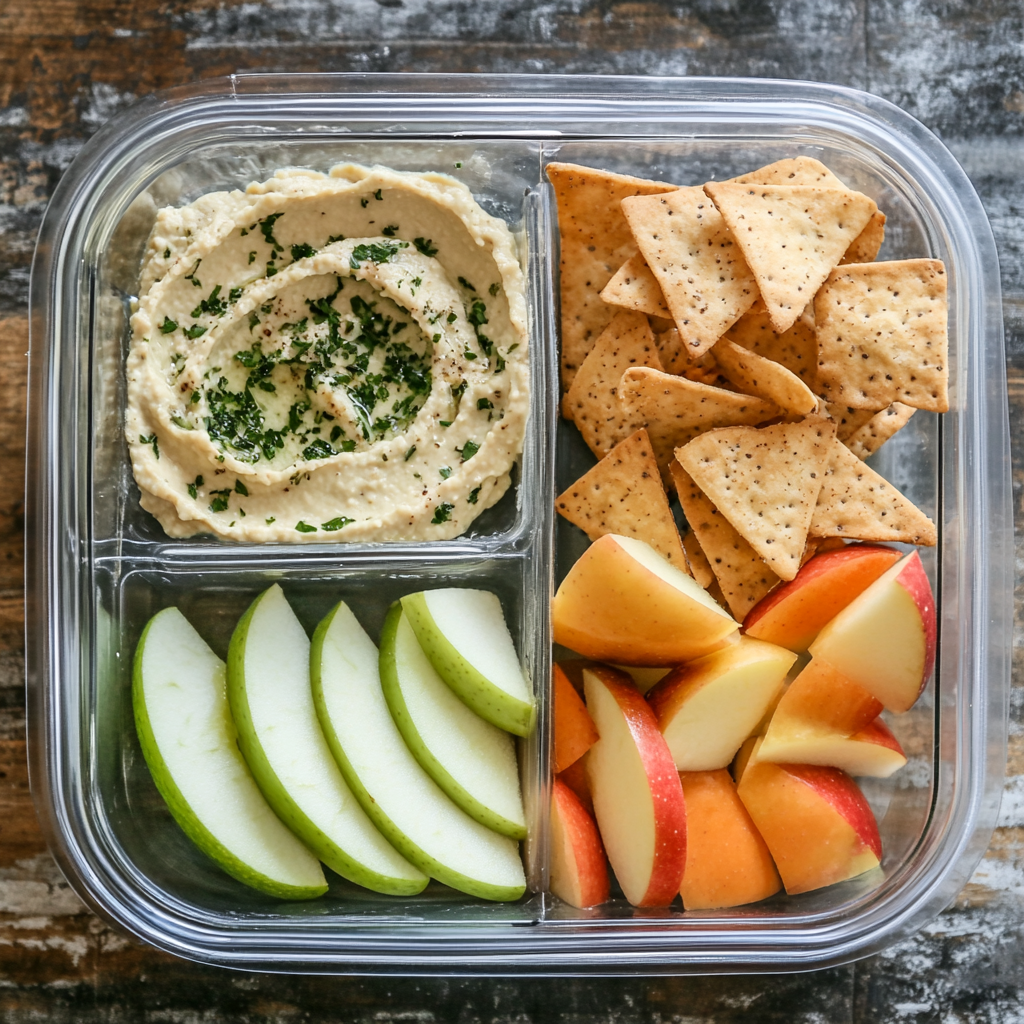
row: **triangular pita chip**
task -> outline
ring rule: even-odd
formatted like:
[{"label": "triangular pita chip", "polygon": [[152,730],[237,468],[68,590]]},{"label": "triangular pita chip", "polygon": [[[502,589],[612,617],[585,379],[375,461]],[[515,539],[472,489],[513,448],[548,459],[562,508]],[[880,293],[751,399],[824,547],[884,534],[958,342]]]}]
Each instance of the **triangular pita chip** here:
[{"label": "triangular pita chip", "polygon": [[854,407],[881,410],[896,400],[912,407],[938,412],[948,410],[947,277],[941,260],[918,259],[849,265],[834,270],[814,300],[819,351],[817,375],[825,400]]},{"label": "triangular pita chip", "polygon": [[611,533],[637,538],[648,544],[678,568],[688,571],[680,539],[646,431],[641,429],[617,446],[595,466],[556,499],[556,509],[561,515],[584,531],[592,541]]},{"label": "triangular pita chip", "polygon": [[567,390],[575,373],[598,336],[610,321],[615,311],[600,300],[599,293],[614,273],[637,249],[619,205],[623,197],[656,194],[673,190],[676,186],[571,164],[552,162],[544,168],[555,190],[561,245],[560,271],[562,332],[561,343],[561,374],[563,391]]},{"label": "triangular pita chip", "polygon": [[779,583],[780,579],[716,508],[677,461],[673,460],[670,469],[686,520],[696,537],[712,571],[717,579],[726,602],[734,617],[741,623],[749,610]]},{"label": "triangular pita chip", "polygon": [[743,175],[727,180],[731,183],[763,185],[815,185],[833,188],[846,188],[845,184],[821,162],[805,155],[780,160]]},{"label": "triangular pita chip", "polygon": [[644,424],[625,411],[618,398],[618,387],[623,373],[632,367],[645,366],[661,370],[662,366],[647,317],[639,313],[620,310],[600,336],[578,370],[564,402],[564,408],[576,424],[588,445],[599,459]]},{"label": "triangular pita chip", "polygon": [[710,564],[700,545],[695,534],[691,528],[685,535],[682,542],[690,573],[703,589],[708,589],[715,580]]},{"label": "triangular pita chip", "polygon": [[721,379],[715,360],[709,352],[692,360],[688,358],[688,354],[676,328],[655,335],[655,341],[663,367],[670,374],[679,375],[698,382],[716,386]]},{"label": "triangular pita chip", "polygon": [[815,390],[817,358],[817,343],[813,326],[808,326],[803,317],[799,318],[789,330],[780,335],[773,329],[768,311],[756,312],[752,310],[746,314],[731,328],[726,337],[740,346],[765,358],[781,364],[798,377],[813,391]]},{"label": "triangular pita chip", "polygon": [[624,374],[619,387],[619,397],[626,410],[647,425],[655,455],[667,487],[669,483],[668,468],[676,448],[685,444],[701,433],[716,427],[738,424],[757,424],[778,415],[778,409],[770,402],[645,368],[630,369]]},{"label": "triangular pita chip", "polygon": [[876,210],[867,225],[854,241],[849,246],[841,261],[841,265],[856,263],[867,263],[875,260],[884,241],[886,217],[881,211]]},{"label": "triangular pita chip", "polygon": [[855,409],[850,407],[832,403],[826,403],[826,411],[836,424],[836,435],[839,440],[844,442],[872,419],[878,410]]},{"label": "triangular pita chip", "polygon": [[705,353],[731,325],[750,307],[757,295],[754,279],[724,221],[700,187],[688,187],[662,195],[623,200],[622,208],[640,250],[661,287],[666,302],[691,358]]},{"label": "triangular pita chip", "polygon": [[797,185],[759,186],[709,182],[704,189],[714,201],[739,246],[771,315],[772,325],[779,334],[788,331],[876,210],[875,202],[863,194],[844,189]]},{"label": "triangular pita chip", "polygon": [[638,252],[623,264],[600,293],[600,299],[609,304],[668,319],[672,316],[662,293],[660,285],[641,254]]},{"label": "triangular pita chip", "polygon": [[712,350],[712,354],[725,377],[745,393],[773,402],[784,414],[796,418],[806,416],[816,409],[818,400],[802,380],[781,364],[744,348],[725,337],[718,342]]},{"label": "triangular pita chip", "polygon": [[874,414],[869,420],[845,439],[840,439],[861,460],[866,459],[875,452],[907,423],[916,410],[910,407],[897,402],[886,409]]},{"label": "triangular pita chip", "polygon": [[903,542],[932,546],[937,543],[937,533],[933,522],[890,483],[870,468],[837,439],[831,449],[828,468],[811,523],[811,530],[815,536],[875,541]]},{"label": "triangular pita chip", "polygon": [[814,416],[796,423],[782,423],[760,428],[728,427],[707,432],[676,451],[676,458],[710,500],[781,579],[792,580],[798,571],[835,432],[834,423]]}]

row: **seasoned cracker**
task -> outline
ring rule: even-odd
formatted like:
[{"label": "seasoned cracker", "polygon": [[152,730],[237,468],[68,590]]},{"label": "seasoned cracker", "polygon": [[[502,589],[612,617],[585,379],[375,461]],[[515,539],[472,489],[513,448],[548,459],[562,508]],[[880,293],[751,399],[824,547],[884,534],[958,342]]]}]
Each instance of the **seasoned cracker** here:
[{"label": "seasoned cracker", "polygon": [[830,451],[827,471],[811,523],[811,531],[814,536],[874,541],[903,542],[932,546],[937,543],[937,533],[933,522],[896,488],[863,462],[843,444],[836,439]]},{"label": "seasoned cracker", "polygon": [[880,211],[876,210],[867,225],[854,241],[849,246],[839,265],[855,263],[868,263],[875,260],[884,241],[886,218],[885,214]]},{"label": "seasoned cracker", "polygon": [[616,311],[600,300],[599,293],[614,273],[637,249],[621,211],[620,202],[626,196],[649,195],[672,191],[677,186],[571,164],[552,162],[545,169],[556,195],[561,246],[560,272],[561,282],[561,375],[563,392],[568,389],[576,372],[598,336],[611,320]]},{"label": "seasoned cracker", "polygon": [[600,297],[605,303],[637,311],[667,319],[671,318],[671,313],[662,293],[660,285],[641,254],[638,252],[623,264],[600,293]]},{"label": "seasoned cracker", "polygon": [[670,482],[668,469],[676,448],[687,443],[702,432],[718,427],[740,424],[757,424],[778,415],[777,406],[761,399],[725,390],[651,369],[637,368],[626,371],[619,386],[619,397],[627,412],[646,424],[657,461],[667,487]]},{"label": "seasoned cracker", "polygon": [[737,344],[725,337],[715,345],[711,352],[724,376],[741,390],[774,403],[785,414],[795,418],[806,416],[816,409],[818,402],[816,397],[802,380],[780,363],[766,358]]},{"label": "seasoned cracker", "polygon": [[683,538],[683,546],[690,573],[703,589],[707,590],[715,580],[710,564],[700,545],[695,534],[691,528]]},{"label": "seasoned cracker", "polygon": [[556,499],[556,509],[565,518],[584,531],[592,541],[610,533],[633,537],[645,542],[678,568],[688,571],[681,542],[646,431],[642,428],[619,444],[595,466]]},{"label": "seasoned cracker", "polygon": [[724,337],[750,351],[780,364],[801,379],[811,390],[815,390],[817,360],[817,343],[813,325],[809,326],[802,316],[787,332],[780,334],[773,329],[768,311],[756,313],[752,310],[739,320]]},{"label": "seasoned cracker", "polygon": [[766,427],[728,427],[707,432],[676,451],[676,457],[703,492],[781,579],[792,580],[798,571],[836,430],[832,422],[814,416],[795,423],[781,423]]},{"label": "seasoned cracker", "polygon": [[833,403],[826,403],[825,407],[828,414],[836,424],[838,439],[844,442],[872,419],[878,410],[862,409],[855,409],[851,407]]},{"label": "seasoned cracker", "polygon": [[600,336],[580,367],[566,396],[564,407],[575,423],[591,450],[600,458],[644,424],[626,411],[618,400],[619,383],[623,373],[632,367],[645,366],[660,370],[662,365],[647,317],[639,313],[620,310]]},{"label": "seasoned cracker", "polygon": [[685,471],[677,460],[673,460],[670,470],[684,514],[717,581],[730,611],[737,620],[742,622],[748,611],[780,582],[778,575],[772,571],[752,547],[718,511],[713,504]]},{"label": "seasoned cracker", "polygon": [[942,260],[917,259],[850,265],[834,269],[816,297],[815,306],[819,352],[817,373],[825,400],[858,408],[882,409],[896,401],[916,408],[943,413],[948,407],[947,278]]},{"label": "seasoned cracker", "polygon": [[704,190],[714,201],[741,250],[770,313],[774,329],[782,334],[792,326],[877,208],[874,201],[860,193],[844,189],[802,185],[759,186],[725,183],[708,183]]},{"label": "seasoned cracker", "polygon": [[622,209],[641,252],[661,287],[666,302],[691,358],[701,355],[750,307],[758,293],[752,275],[723,219],[700,187],[688,187],[661,195],[625,199]]},{"label": "seasoned cracker", "polygon": [[897,402],[880,412],[876,413],[864,424],[844,439],[840,438],[855,455],[862,460],[866,459],[875,452],[907,423],[916,410],[910,407]]}]

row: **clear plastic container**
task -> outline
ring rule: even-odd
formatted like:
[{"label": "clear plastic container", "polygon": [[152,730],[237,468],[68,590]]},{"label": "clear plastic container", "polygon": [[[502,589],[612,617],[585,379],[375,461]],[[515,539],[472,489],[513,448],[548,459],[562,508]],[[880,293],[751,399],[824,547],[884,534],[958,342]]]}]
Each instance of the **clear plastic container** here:
[{"label": "clear plastic container", "polygon": [[[998,268],[991,232],[974,189],[948,152],[925,128],[891,104],[860,92],[799,83],[744,80],[534,77],[316,76],[235,76],[149,97],[107,125],[90,141],[58,187],[46,214],[33,270],[27,531],[27,633],[31,768],[36,805],[52,850],[70,882],[92,908],[157,947],[199,961],[253,970],[415,974],[626,974],[805,969],[854,960],[907,935],[949,903],[977,865],[996,821],[1005,757],[1013,564],[1007,415]],[[940,604],[940,645],[935,677],[915,709],[892,723],[911,763],[894,777],[866,785],[886,848],[883,869],[836,887],[729,911],[635,910],[619,898],[594,911],[575,911],[546,893],[551,599],[553,588],[586,543],[574,528],[554,522],[553,495],[593,463],[573,428],[557,420],[557,227],[544,164],[562,159],[685,184],[720,178],[800,153],[817,156],[851,185],[874,197],[889,219],[883,258],[934,256],[949,270],[951,411],[942,418],[920,412],[873,462],[937,521],[940,546],[922,552]],[[488,211],[506,218],[518,238],[528,284],[533,376],[532,417],[514,488],[461,539],[430,544],[261,546],[169,538],[139,508],[123,436],[128,303],[136,289],[142,249],[157,208],[264,178],[282,165],[326,169],[343,160],[446,171],[465,181]],[[380,897],[334,877],[328,896],[305,904],[282,904],[238,885],[195,850],[174,823],[151,782],[133,729],[129,664],[144,621],[158,608],[177,603],[221,655],[237,617],[256,593],[278,579],[308,628],[340,597],[354,602],[372,635],[394,596],[440,582],[466,583],[498,591],[540,702],[539,730],[519,748],[532,837],[525,850],[531,894],[510,906],[474,900],[434,883],[415,899]]]}]

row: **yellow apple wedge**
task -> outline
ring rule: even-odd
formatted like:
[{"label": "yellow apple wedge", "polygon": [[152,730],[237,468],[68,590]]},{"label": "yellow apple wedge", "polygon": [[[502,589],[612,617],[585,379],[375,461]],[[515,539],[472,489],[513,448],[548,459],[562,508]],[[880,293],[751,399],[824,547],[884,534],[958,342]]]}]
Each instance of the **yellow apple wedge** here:
[{"label": "yellow apple wedge", "polygon": [[608,533],[595,542],[578,560],[557,590],[552,609],[555,641],[588,658],[637,666],[664,666],[687,661],[723,647],[738,630],[738,624],[694,580],[641,541]]}]

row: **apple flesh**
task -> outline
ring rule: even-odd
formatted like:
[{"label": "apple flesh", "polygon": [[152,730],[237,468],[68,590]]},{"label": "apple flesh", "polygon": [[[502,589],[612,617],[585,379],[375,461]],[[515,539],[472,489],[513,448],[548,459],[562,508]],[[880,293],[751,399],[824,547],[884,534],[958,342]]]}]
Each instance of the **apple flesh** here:
[{"label": "apple flesh", "polygon": [[804,731],[825,732],[847,735],[860,731],[876,719],[883,710],[883,704],[861,686],[849,679],[829,664],[819,659],[812,659],[794,679],[778,703],[769,727],[781,728],[789,734]]},{"label": "apple flesh", "polygon": [[582,757],[598,738],[597,730],[582,700],[562,668],[556,664],[553,671],[554,723],[554,744],[553,769],[556,774],[565,770]]},{"label": "apple flesh", "polygon": [[465,703],[484,719],[499,728],[524,737],[529,736],[534,726],[536,709],[506,624],[499,599],[491,592],[462,588],[446,588],[407,595],[400,601],[420,645],[438,674]]},{"label": "apple flesh", "polygon": [[554,640],[585,657],[635,666],[665,666],[687,661],[721,648],[739,626],[694,580],[641,541],[608,533],[590,546],[572,568],[557,590],[552,607]]},{"label": "apple flesh", "polygon": [[812,765],[774,764],[758,760],[760,751],[756,748],[738,784],[737,792],[770,851],[788,894],[795,895],[846,880],[879,866],[882,854],[881,843],[876,822],[867,801],[851,777],[839,769]]},{"label": "apple flesh", "polygon": [[418,643],[399,602],[394,603],[388,614],[381,634],[380,671],[382,688],[393,718],[414,757],[440,787],[460,807],[480,824],[515,839],[525,839],[527,833],[514,742],[510,735],[485,721],[464,704],[437,674]]},{"label": "apple flesh", "polygon": [[279,586],[275,584],[255,600],[236,626],[230,642],[227,669],[228,696],[238,735],[240,749],[265,797],[281,820],[332,870],[358,884],[385,894],[406,895],[421,892],[428,878],[404,858],[379,833],[346,784],[331,753],[317,718],[310,686],[310,642]]},{"label": "apple flesh", "polygon": [[670,753],[652,711],[627,675],[607,667],[584,669],[585,701],[601,737],[585,755],[597,822],[611,866],[627,900],[637,907],[668,907],[679,890],[686,859],[686,814],[682,788]]},{"label": "apple flesh", "polygon": [[586,766],[587,755],[584,755],[559,774],[558,778],[570,788],[590,815],[594,815],[593,799],[590,787],[589,777]]},{"label": "apple flesh", "polygon": [[764,598],[747,614],[743,626],[747,635],[776,644],[798,653],[805,653],[821,629],[845,607],[901,558],[900,551],[878,545],[858,544],[816,555],[802,566],[793,580],[783,583]]},{"label": "apple flesh", "polygon": [[827,663],[877,698],[889,710],[902,714],[913,706],[927,682],[935,661],[937,629],[934,597],[919,556],[916,550],[895,564],[865,590],[824,627],[809,648],[812,657]]},{"label": "apple flesh", "polygon": [[156,785],[178,824],[194,843],[234,878],[268,895],[291,900],[311,899],[327,892],[327,884],[318,860],[273,813],[239,751],[226,693],[225,666],[176,607],[159,612],[146,624],[133,661],[133,708],[140,745]]},{"label": "apple flesh", "polygon": [[596,825],[574,792],[563,782],[556,778],[553,783],[551,817],[551,847],[550,886],[552,893],[576,908],[589,908],[608,901],[610,887],[606,857]]},{"label": "apple flesh", "polygon": [[315,632],[310,657],[313,699],[332,754],[363,809],[393,846],[424,873],[456,889],[484,899],[505,901],[518,899],[525,891],[525,877],[516,842],[491,830],[469,816],[450,799],[411,754],[389,711],[381,686],[378,650],[343,601],[328,613]]},{"label": "apple flesh", "polygon": [[680,891],[685,910],[720,909],[744,905],[768,898],[781,888],[781,881],[768,849],[736,792],[736,787],[728,771],[722,769],[714,771],[680,772],[680,778],[686,803],[687,825],[687,847],[686,864]]},{"label": "apple flesh", "polygon": [[836,767],[854,776],[888,777],[906,764],[907,759],[898,741],[880,717],[852,735],[844,735],[811,728],[794,733],[775,726],[770,727],[758,751],[758,760],[779,763],[798,763]]},{"label": "apple flesh", "polygon": [[738,643],[676,668],[646,695],[678,769],[684,771],[705,771],[725,768],[777,698],[796,655],[784,648],[742,636]]}]

